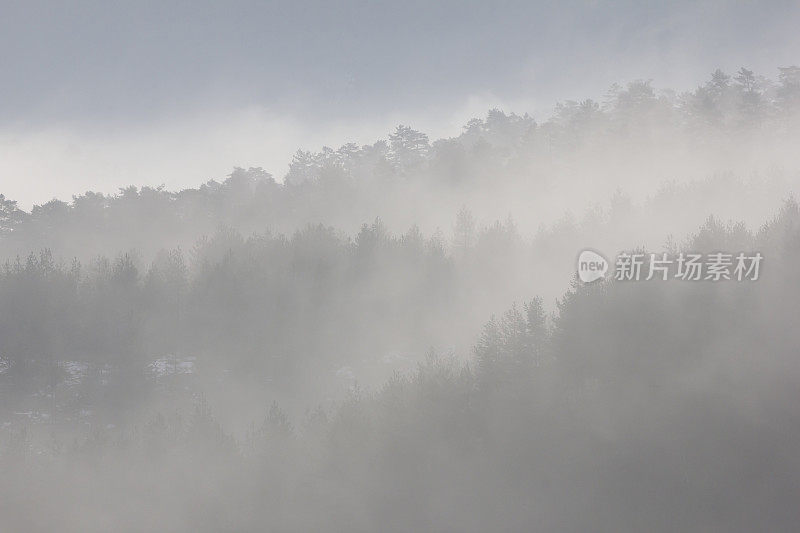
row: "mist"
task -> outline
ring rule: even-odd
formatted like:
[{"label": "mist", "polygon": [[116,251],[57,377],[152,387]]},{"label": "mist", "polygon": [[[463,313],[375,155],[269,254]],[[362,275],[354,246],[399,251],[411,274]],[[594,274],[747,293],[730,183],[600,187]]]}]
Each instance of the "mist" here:
[{"label": "mist", "polygon": [[0,109],[0,531],[795,531],[800,520],[798,309],[800,242],[800,79],[797,6],[783,2],[633,4],[587,2],[512,4],[249,4],[180,6],[7,4],[0,40],[10,53]]},{"label": "mist", "polygon": [[466,122],[496,107],[506,112],[527,113],[541,123],[551,117],[554,103],[591,98],[600,103],[611,84],[653,79],[654,86],[687,92],[716,68],[732,73],[742,66],[772,78],[777,66],[795,64],[800,41],[796,31],[800,10],[792,1],[738,2],[596,2],[503,2],[502,10],[484,2],[415,2],[399,5],[341,2],[334,6],[321,2],[237,2],[229,9],[210,2],[108,5],[103,2],[5,2],[0,19],[0,47],[6,51],[0,93],[0,173],[4,193],[27,209],[55,198],[65,201],[86,189],[109,193],[132,184],[183,189],[226,174],[234,167],[263,167],[278,178],[284,174],[295,150],[317,151],[349,142],[363,144],[387,135],[398,123],[408,125],[436,139],[457,136]]}]

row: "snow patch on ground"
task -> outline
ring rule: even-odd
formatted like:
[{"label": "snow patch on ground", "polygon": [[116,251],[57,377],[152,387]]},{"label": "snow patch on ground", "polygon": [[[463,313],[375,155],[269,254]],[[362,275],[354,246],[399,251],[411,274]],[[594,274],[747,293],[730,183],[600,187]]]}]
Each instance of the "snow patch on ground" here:
[{"label": "snow patch on ground", "polygon": [[88,363],[79,361],[60,361],[58,364],[61,369],[67,374],[65,381],[71,385],[76,385],[80,383],[87,374],[89,367]]},{"label": "snow patch on ground", "polygon": [[195,373],[195,357],[189,357],[182,359],[170,355],[157,359],[153,361],[148,365],[148,369],[154,377],[164,377],[176,375],[191,374]]}]

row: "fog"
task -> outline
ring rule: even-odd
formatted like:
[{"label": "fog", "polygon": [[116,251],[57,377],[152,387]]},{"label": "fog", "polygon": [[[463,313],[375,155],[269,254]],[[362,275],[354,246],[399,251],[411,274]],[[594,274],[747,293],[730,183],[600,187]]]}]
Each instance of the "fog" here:
[{"label": "fog", "polygon": [[566,2],[507,1],[501,8],[486,2],[336,2],[236,2],[223,5],[207,1],[112,4],[105,2],[3,2],[0,6],[0,48],[5,50],[0,86],[0,176],[5,194],[27,209],[56,197],[64,202],[86,189],[108,193],[132,184],[184,189],[227,174],[231,167],[262,167],[281,179],[296,148],[315,152],[349,142],[364,144],[385,136],[398,124],[407,124],[435,139],[457,136],[466,122],[494,108],[533,116],[540,123],[550,118],[555,102],[591,98],[600,102],[611,84],[652,79],[655,86],[688,92],[717,67],[732,74],[742,66],[774,79],[776,67],[796,63],[800,9],[792,0],[725,2],[717,0],[664,2],[598,1],[579,0]]},{"label": "fog", "polygon": [[[800,294],[795,262],[800,258],[800,74],[792,25],[798,7],[780,3],[634,5],[575,2],[557,5],[486,4],[294,6],[163,7],[8,5],[4,41],[26,46],[9,60],[8,96],[0,110],[0,531],[795,531],[800,520],[798,309]],[[584,249],[607,261],[605,275],[591,281],[577,260]],[[625,278],[627,253],[644,259],[641,279]],[[685,261],[696,253],[705,261],[701,275],[690,277]],[[40,43],[11,20],[49,30]],[[17,78],[43,57],[47,66],[26,81]],[[664,279],[652,269],[657,256],[671,267]],[[55,52],[57,36],[75,35]],[[700,14],[717,17],[707,32]],[[483,49],[472,40],[494,37]]]}]

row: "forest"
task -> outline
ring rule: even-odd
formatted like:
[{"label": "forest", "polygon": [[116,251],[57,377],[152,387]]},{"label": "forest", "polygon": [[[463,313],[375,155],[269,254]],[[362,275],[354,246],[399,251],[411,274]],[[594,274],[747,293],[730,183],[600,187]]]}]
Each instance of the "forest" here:
[{"label": "forest", "polygon": [[[768,78],[743,67],[732,74],[717,70],[690,92],[658,88],[649,79],[611,86],[602,98],[559,102],[548,116],[537,118],[496,109],[468,122],[457,137],[435,140],[405,124],[374,143],[296,152],[287,172],[276,177],[261,168],[233,168],[230,174],[184,190],[132,185],[110,195],[89,191],[24,209],[0,194],[0,517],[8,531],[128,531],[221,531],[794,531],[800,521],[800,375],[798,317],[800,310],[800,208],[793,196],[800,182],[800,67],[787,65]],[[756,282],[578,280],[575,259],[587,247],[612,257],[619,252],[759,252],[765,259]]]}]

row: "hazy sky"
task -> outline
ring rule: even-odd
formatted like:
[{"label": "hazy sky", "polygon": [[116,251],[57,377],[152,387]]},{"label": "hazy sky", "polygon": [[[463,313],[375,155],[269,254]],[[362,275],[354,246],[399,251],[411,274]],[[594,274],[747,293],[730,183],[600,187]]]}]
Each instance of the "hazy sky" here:
[{"label": "hazy sky", "polygon": [[352,141],[369,143],[402,121],[435,136],[455,135],[466,120],[495,106],[545,119],[556,100],[601,95],[612,82],[651,77],[656,85],[690,89],[717,67],[732,71],[743,65],[774,78],[776,67],[800,62],[800,3],[792,1],[620,2],[265,2],[0,2],[0,191],[26,207],[56,197],[64,199],[87,189],[109,192],[129,183],[184,187],[227,174],[233,166],[263,166],[280,178],[296,148],[313,149]]}]

